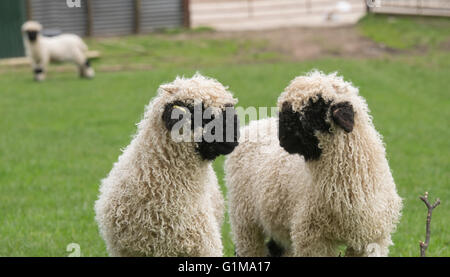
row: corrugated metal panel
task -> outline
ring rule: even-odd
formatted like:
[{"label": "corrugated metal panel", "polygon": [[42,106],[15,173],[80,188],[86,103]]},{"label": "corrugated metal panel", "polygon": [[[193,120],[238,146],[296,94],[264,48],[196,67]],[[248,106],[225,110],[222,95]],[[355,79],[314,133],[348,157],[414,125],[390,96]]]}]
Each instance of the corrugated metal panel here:
[{"label": "corrugated metal panel", "polygon": [[22,39],[21,32],[21,26],[25,19],[25,7],[23,1],[13,0],[0,0],[0,58],[13,57],[23,56],[24,52]]},{"label": "corrugated metal panel", "polygon": [[135,27],[134,16],[134,0],[96,0],[92,2],[93,28],[93,35],[104,36],[117,35],[121,35],[133,33]]},{"label": "corrugated metal panel", "polygon": [[58,0],[30,0],[32,12],[31,10],[32,19],[40,22],[45,29],[58,29],[66,33],[74,33],[83,36],[87,34],[87,23],[86,2],[85,0],[81,0],[81,8],[74,7],[70,9],[67,5],[66,1]]},{"label": "corrugated metal panel", "polygon": [[141,30],[144,32],[153,30],[159,28],[178,27],[183,25],[183,0],[141,0]]},{"label": "corrugated metal panel", "polygon": [[[103,36],[124,35],[133,33],[136,28],[135,8],[136,0],[90,0],[92,18],[91,35],[96,36]],[[68,8],[65,0],[31,0],[31,10],[32,18],[42,23],[45,29],[59,29],[64,32],[75,33],[83,36],[87,35],[88,21],[86,0],[81,0],[81,8]],[[145,32],[160,28],[175,27],[182,26],[184,18],[183,5],[183,0],[140,0],[141,5],[140,24],[140,31]]]}]

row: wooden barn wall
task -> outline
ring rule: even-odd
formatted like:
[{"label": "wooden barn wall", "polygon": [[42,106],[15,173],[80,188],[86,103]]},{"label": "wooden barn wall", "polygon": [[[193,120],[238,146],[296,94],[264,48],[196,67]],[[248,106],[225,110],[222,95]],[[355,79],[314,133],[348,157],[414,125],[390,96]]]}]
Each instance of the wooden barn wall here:
[{"label": "wooden barn wall", "polygon": [[202,26],[209,26],[221,30],[254,30],[287,27],[298,26],[314,26],[340,24],[353,24],[366,13],[366,6],[364,0],[344,0],[351,8],[348,12],[342,13],[332,18],[336,20],[327,21],[326,19],[329,14],[334,12],[339,1],[333,0],[190,0],[191,23],[193,27]]},{"label": "wooden barn wall", "polygon": [[414,15],[437,16],[443,16],[450,17],[450,0],[376,0],[375,2],[377,5],[372,8],[370,12],[378,13],[397,14]]}]

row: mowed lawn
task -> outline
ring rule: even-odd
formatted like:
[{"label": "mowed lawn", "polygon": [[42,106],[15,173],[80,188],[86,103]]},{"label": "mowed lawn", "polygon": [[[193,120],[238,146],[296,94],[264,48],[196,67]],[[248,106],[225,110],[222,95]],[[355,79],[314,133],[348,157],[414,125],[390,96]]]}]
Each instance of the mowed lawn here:
[{"label": "mowed lawn", "polygon": [[[425,238],[426,207],[417,197],[428,190],[431,200],[440,197],[442,203],[433,213],[431,243],[428,256],[450,256],[450,181],[450,145],[449,141],[450,105],[449,77],[450,73],[450,53],[440,43],[450,40],[447,33],[448,21],[400,18],[393,23],[386,17],[368,17],[360,24],[361,32],[388,46],[407,51],[402,54],[375,59],[346,59],[329,57],[305,62],[288,62],[282,54],[264,52],[237,64],[234,58],[243,44],[228,40],[222,44],[214,41],[182,42],[161,39],[161,48],[154,49],[161,58],[148,70],[101,72],[92,80],[79,80],[74,72],[52,72],[44,83],[33,83],[29,69],[0,72],[0,256],[68,256],[67,245],[74,242],[80,244],[82,256],[107,256],[104,243],[99,235],[94,216],[93,206],[98,194],[100,180],[105,177],[125,146],[129,143],[146,105],[155,94],[159,84],[173,80],[178,75],[190,76],[197,71],[216,78],[230,89],[239,100],[239,106],[274,106],[279,95],[291,79],[314,68],[328,72],[337,71],[360,88],[360,93],[367,99],[377,130],[383,135],[391,167],[399,193],[404,200],[403,216],[393,239],[395,245],[391,247],[390,256],[419,256],[419,241]],[[223,240],[226,256],[232,256],[234,251],[228,220],[223,227]],[[390,36],[372,35],[377,26],[383,22],[398,30]],[[193,51],[199,44],[208,46],[207,60],[196,63],[198,51]],[[223,157],[214,162],[224,195],[226,191],[223,181]],[[106,56],[94,63],[94,67],[109,63],[103,59],[115,52],[102,48]],[[261,47],[261,42],[247,42],[244,48]],[[176,52],[182,59],[170,64]],[[399,44],[399,36],[405,36],[406,44]],[[428,47],[426,51],[416,50],[417,45]],[[91,45],[101,47],[100,43],[92,40]],[[125,59],[117,54],[118,63]],[[135,54],[132,59],[140,60]]]}]

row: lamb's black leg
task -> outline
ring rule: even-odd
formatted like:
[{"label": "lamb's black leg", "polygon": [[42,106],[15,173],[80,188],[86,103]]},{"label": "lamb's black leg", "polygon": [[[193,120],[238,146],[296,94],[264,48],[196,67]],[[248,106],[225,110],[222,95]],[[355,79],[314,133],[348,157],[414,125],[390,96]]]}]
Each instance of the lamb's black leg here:
[{"label": "lamb's black leg", "polygon": [[81,65],[79,65],[79,73],[80,77],[89,78],[91,78],[94,77],[89,74],[89,71],[92,71],[91,66],[89,59],[85,59],[87,60]]},{"label": "lamb's black leg", "polygon": [[269,255],[269,257],[281,257],[284,253],[284,249],[280,246],[271,238],[269,242],[266,245],[268,249]]},{"label": "lamb's black leg", "polygon": [[42,81],[44,77],[44,71],[41,67],[37,67],[33,69],[34,79],[36,81]]}]

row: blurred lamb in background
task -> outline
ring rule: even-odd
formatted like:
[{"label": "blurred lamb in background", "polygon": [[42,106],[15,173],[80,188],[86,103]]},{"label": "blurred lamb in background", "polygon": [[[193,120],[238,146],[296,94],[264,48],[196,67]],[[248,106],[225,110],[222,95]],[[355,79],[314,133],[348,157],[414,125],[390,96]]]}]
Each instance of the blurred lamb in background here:
[{"label": "blurred lamb in background", "polygon": [[90,65],[89,61],[86,55],[88,48],[81,38],[74,34],[63,34],[50,37],[44,37],[42,34],[42,26],[39,22],[33,21],[27,21],[22,26],[22,33],[24,45],[27,57],[30,57],[35,79],[37,81],[41,81],[45,80],[47,69],[49,62],[74,62],[79,68],[80,77],[93,78],[95,74],[94,70]]}]

